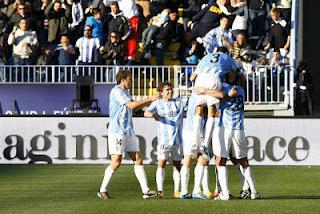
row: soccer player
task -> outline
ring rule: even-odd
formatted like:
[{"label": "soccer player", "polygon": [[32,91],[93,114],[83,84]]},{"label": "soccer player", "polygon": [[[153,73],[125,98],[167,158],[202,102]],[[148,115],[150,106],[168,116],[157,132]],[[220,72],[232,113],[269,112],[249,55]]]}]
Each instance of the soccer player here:
[{"label": "soccer player", "polygon": [[[202,199],[211,198],[211,193],[208,186],[207,176],[208,172],[207,169],[208,161],[203,158],[202,156],[198,157],[200,153],[199,149],[200,145],[199,146],[199,141],[195,141],[192,137],[193,133],[193,126],[196,108],[196,94],[194,91],[188,101],[188,106],[186,122],[186,126],[184,127],[183,140],[183,146],[184,156],[183,165],[180,172],[181,176],[181,193],[180,198],[185,199],[189,198]],[[194,190],[192,195],[188,194],[188,186],[190,175],[190,169],[194,160],[198,160],[197,164],[195,168]],[[214,94],[217,97],[221,97],[222,93],[220,91],[212,90],[217,92]],[[202,182],[202,189],[204,194],[201,193],[200,185]],[[201,123],[203,124],[204,122],[202,119]]]},{"label": "soccer player", "polygon": [[134,172],[140,184],[142,191],[144,200],[145,199],[155,196],[155,191],[150,190],[147,183],[147,177],[143,165],[142,158],[139,147],[139,143],[134,133],[132,118],[132,111],[143,107],[158,99],[159,95],[156,94],[146,99],[138,101],[132,101],[131,97],[128,91],[132,83],[132,73],[128,70],[120,70],[116,76],[117,85],[111,90],[109,98],[110,100],[109,109],[110,119],[110,123],[108,131],[108,137],[109,151],[111,155],[111,164],[106,168],[101,186],[99,192],[97,193],[98,197],[105,200],[109,198],[108,189],[108,185],[114,172],[120,167],[124,151],[128,153],[128,154],[135,163],[134,168]]},{"label": "soccer player", "polygon": [[218,174],[218,178],[222,192],[214,199],[219,200],[230,200],[228,184],[228,174],[226,166],[226,162],[229,155],[230,150],[233,158],[234,156],[240,164],[241,171],[249,185],[251,192],[251,199],[257,199],[261,198],[259,194],[256,190],[253,174],[248,162],[247,155],[248,150],[244,130],[244,98],[245,94],[244,90],[239,83],[243,79],[241,75],[235,71],[230,71],[226,76],[226,82],[229,84],[223,84],[223,93],[228,95],[222,103],[220,107],[221,115],[219,123],[213,132],[213,150],[216,157],[216,163]]},{"label": "soccer player", "polygon": [[174,197],[180,197],[180,191],[179,193],[180,183],[180,177],[181,161],[183,157],[182,146],[182,134],[184,105],[180,98],[173,98],[172,84],[168,82],[164,82],[159,84],[158,91],[162,98],[151,103],[151,104],[145,112],[143,116],[150,118],[154,118],[157,122],[157,141],[158,139],[157,152],[158,166],[156,174],[156,179],[158,194],[158,198],[164,198],[163,187],[165,176],[165,170],[166,162],[169,157],[170,151],[173,162],[173,170],[174,192]]},{"label": "soccer player", "polygon": [[[228,50],[224,47],[220,47],[216,52],[208,54],[202,58],[195,71],[190,78],[191,81],[195,80],[195,88],[200,87],[208,89],[212,89],[221,90],[221,83],[228,71],[237,67],[233,59],[227,54]],[[193,125],[193,141],[198,142],[200,138],[200,124],[204,113],[203,109],[204,105],[208,107],[208,116],[205,128],[204,142],[201,148],[201,152],[204,157],[208,162],[210,158],[207,151],[208,146],[211,139],[212,132],[214,125],[214,117],[216,113],[220,100],[218,98],[206,95],[196,95],[196,108],[194,120]]]}]

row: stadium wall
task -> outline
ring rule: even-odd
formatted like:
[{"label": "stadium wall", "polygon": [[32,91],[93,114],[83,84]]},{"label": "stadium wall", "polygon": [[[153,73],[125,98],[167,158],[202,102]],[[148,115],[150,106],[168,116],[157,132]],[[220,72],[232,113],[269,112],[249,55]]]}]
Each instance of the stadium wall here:
[{"label": "stadium wall", "polygon": [[[107,163],[111,157],[108,155],[107,136],[108,118],[100,117],[2,117],[0,124],[1,135],[0,154],[0,164],[100,164]],[[267,119],[245,119],[246,132],[249,148],[249,157],[253,165],[320,165],[320,157],[317,152],[320,150],[319,137],[320,123],[319,119]],[[156,124],[152,119],[140,118],[134,118],[134,124],[137,136],[139,138],[141,151],[146,164],[152,164],[156,163]],[[127,156],[123,163],[131,163]]]}]

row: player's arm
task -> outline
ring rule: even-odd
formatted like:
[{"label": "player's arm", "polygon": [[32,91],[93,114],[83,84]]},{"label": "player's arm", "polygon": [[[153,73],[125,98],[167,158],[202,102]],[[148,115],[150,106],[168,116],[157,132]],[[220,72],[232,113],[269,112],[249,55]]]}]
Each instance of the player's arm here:
[{"label": "player's arm", "polygon": [[190,81],[194,81],[196,79],[197,75],[197,73],[193,72],[192,73],[189,79]]},{"label": "player's arm", "polygon": [[159,115],[156,113],[154,113],[150,111],[146,110],[144,113],[144,117],[150,118],[154,118],[157,122],[158,121],[160,120],[160,115]]},{"label": "player's arm", "polygon": [[126,106],[131,109],[134,110],[138,110],[148,105],[152,102],[158,99],[160,95],[158,94],[160,93],[157,93],[155,94],[150,97],[149,98],[137,101],[131,101],[126,103]]},{"label": "player's arm", "polygon": [[225,95],[223,91],[214,89],[209,89],[201,87],[196,87],[195,90],[196,94],[201,95],[207,95],[215,97],[220,99],[224,97]]}]

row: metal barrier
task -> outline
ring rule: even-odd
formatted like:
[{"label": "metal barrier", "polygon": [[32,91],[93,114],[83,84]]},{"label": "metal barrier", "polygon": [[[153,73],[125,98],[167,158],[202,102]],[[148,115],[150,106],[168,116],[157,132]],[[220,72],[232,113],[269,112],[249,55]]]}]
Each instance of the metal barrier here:
[{"label": "metal barrier", "polygon": [[[115,84],[115,75],[119,69],[130,69],[132,72],[133,82],[131,91],[134,99],[139,99],[147,97],[154,93],[160,82],[169,81],[174,84],[174,95],[185,98],[189,97],[192,91],[193,85],[189,80],[190,75],[194,70],[196,66],[115,66],[60,66],[54,65],[42,66],[9,66],[5,65],[0,67],[0,84],[74,84],[76,76],[87,75],[92,76],[96,84]],[[293,106],[293,82],[294,72],[291,66],[264,66],[260,65],[254,66],[251,64],[243,64],[243,72],[247,79],[246,89],[245,110],[268,110],[287,109]]]}]

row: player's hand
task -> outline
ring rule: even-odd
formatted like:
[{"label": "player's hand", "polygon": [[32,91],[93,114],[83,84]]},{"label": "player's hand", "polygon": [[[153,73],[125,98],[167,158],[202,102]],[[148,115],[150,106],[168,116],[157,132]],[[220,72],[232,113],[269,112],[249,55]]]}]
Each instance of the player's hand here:
[{"label": "player's hand", "polygon": [[159,117],[161,116],[157,114],[153,114],[152,117],[157,121],[159,121],[161,117]]},{"label": "player's hand", "polygon": [[237,96],[237,91],[234,86],[228,93],[229,98],[230,97],[234,97]]},{"label": "player's hand", "polygon": [[201,87],[196,87],[195,89],[195,93],[198,95],[204,95],[205,93],[205,88]]},{"label": "player's hand", "polygon": [[160,98],[160,94],[161,93],[157,92],[150,97],[151,101],[154,101]]}]

